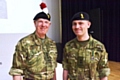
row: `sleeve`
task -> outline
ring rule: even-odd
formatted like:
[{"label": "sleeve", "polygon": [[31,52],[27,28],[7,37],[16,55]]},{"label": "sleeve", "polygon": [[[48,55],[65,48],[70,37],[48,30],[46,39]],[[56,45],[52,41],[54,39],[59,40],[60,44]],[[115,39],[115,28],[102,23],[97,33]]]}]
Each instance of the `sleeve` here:
[{"label": "sleeve", "polygon": [[13,61],[12,66],[9,72],[10,75],[22,75],[23,73],[23,71],[25,67],[24,66],[25,62],[23,61],[25,61],[25,57],[24,52],[23,50],[20,42],[18,42],[17,46],[16,44],[15,52],[13,56]]},{"label": "sleeve", "polygon": [[63,51],[63,57],[62,66],[64,70],[68,70],[68,64],[67,53],[66,46]]},{"label": "sleeve", "polygon": [[[48,40],[49,44],[50,47],[47,47],[48,51],[46,50],[47,51],[45,54],[46,59],[47,61],[47,58],[49,62],[50,60],[50,63],[53,67],[53,69],[57,67],[57,52],[56,43],[54,41],[50,42]],[[46,54],[47,53],[48,53],[50,54]],[[46,45],[48,45],[47,43]]]},{"label": "sleeve", "polygon": [[104,45],[102,51],[102,52],[100,60],[98,64],[98,70],[100,79],[101,78],[108,76],[110,74],[110,70],[108,62],[108,53],[106,51]]},{"label": "sleeve", "polygon": [[56,43],[54,43],[55,47],[55,54],[56,52],[55,57],[55,67],[57,67],[57,54],[58,56],[57,52],[58,54]]}]

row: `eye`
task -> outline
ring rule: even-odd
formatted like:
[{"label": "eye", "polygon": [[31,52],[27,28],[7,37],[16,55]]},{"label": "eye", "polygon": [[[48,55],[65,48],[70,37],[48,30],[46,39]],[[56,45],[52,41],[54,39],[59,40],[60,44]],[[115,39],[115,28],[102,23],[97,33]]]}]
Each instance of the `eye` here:
[{"label": "eye", "polygon": [[41,19],[39,22],[38,20],[38,23],[42,23]]},{"label": "eye", "polygon": [[45,21],[46,24],[48,24],[48,21]]},{"label": "eye", "polygon": [[80,22],[77,24],[81,25],[84,23]]},{"label": "eye", "polygon": [[75,26],[77,24],[73,22],[72,25]]}]

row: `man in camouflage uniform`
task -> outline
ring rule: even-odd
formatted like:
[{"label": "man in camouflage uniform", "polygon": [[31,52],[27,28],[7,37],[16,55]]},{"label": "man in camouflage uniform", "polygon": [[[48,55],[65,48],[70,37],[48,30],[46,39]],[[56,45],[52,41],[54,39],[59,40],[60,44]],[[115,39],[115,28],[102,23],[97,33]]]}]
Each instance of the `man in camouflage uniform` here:
[{"label": "man in camouflage uniform", "polygon": [[73,16],[71,22],[72,20],[72,29],[76,36],[77,37],[73,39],[66,43],[64,50],[63,63],[63,80],[108,80],[107,76],[110,74],[110,69],[108,65],[108,55],[103,44],[99,41],[93,38],[88,32],[88,28],[90,27],[91,23],[89,20],[89,15],[85,12],[78,12]]},{"label": "man in camouflage uniform", "polygon": [[[55,42],[49,38],[48,38],[46,34],[49,28],[51,23],[50,20],[50,16],[49,12],[47,15],[44,11],[42,12],[40,12],[37,14],[36,15],[33,20],[34,20],[35,28],[36,28],[35,32],[21,39],[16,46],[15,52],[13,58],[13,64],[10,70],[9,74],[13,76],[13,80],[56,80],[56,74],[55,69],[57,65],[56,59],[57,57],[57,51]],[[42,5],[44,4],[45,5],[43,2]]]}]

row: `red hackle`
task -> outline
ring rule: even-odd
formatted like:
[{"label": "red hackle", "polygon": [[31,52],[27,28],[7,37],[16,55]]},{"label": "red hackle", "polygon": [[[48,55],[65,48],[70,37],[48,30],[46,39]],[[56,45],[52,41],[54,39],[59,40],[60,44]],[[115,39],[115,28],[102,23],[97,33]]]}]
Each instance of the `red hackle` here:
[{"label": "red hackle", "polygon": [[40,8],[43,9],[47,7],[45,3],[43,1],[40,5]]}]

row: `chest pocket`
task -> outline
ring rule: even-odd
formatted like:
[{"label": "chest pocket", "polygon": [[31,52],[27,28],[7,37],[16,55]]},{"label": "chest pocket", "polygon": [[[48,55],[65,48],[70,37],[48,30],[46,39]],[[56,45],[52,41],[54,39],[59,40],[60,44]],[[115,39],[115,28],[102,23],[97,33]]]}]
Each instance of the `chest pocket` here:
[{"label": "chest pocket", "polygon": [[77,58],[78,62],[77,60],[78,67],[83,68],[85,66],[87,66],[93,63],[93,64],[97,65],[98,62],[100,58],[100,53],[97,49],[87,48],[85,49],[81,49],[83,50],[79,51],[79,54]]},{"label": "chest pocket", "polygon": [[56,46],[50,46],[48,52],[49,56],[52,60],[56,61],[57,55],[57,51]]},{"label": "chest pocket", "polygon": [[78,50],[74,48],[70,49],[67,53],[68,53],[67,57],[68,63],[68,68],[70,68],[70,71],[75,70],[77,62],[77,57],[76,59],[77,55],[76,55],[78,51]]},{"label": "chest pocket", "polygon": [[38,62],[42,62],[43,60],[41,59],[44,59],[44,55],[42,49],[41,51],[41,46],[39,45],[30,45],[32,46],[28,47],[27,57],[27,61],[28,65],[32,65],[36,66]]},{"label": "chest pocket", "polygon": [[85,60],[86,64],[89,64],[91,62],[93,51],[92,49],[86,49],[85,54],[86,55]]},{"label": "chest pocket", "polygon": [[98,63],[98,62],[100,58],[100,54],[101,52],[94,48],[92,49],[86,49],[85,53],[86,55],[86,63]]}]

